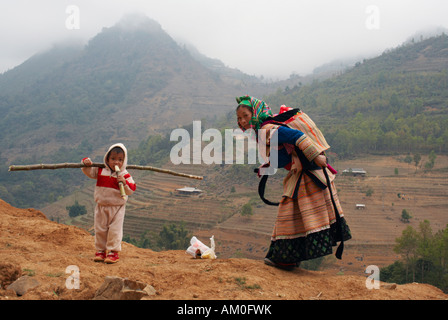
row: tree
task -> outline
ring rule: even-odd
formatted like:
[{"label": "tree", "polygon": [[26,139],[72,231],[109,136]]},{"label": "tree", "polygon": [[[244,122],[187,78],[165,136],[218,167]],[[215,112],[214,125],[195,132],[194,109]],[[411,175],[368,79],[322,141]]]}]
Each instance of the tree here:
[{"label": "tree", "polygon": [[428,156],[428,160],[425,164],[425,169],[429,170],[433,168],[434,166],[436,157],[437,157],[433,149]]},{"label": "tree", "polygon": [[417,167],[420,162],[421,158],[421,155],[419,153],[415,153],[417,154],[414,154],[413,160],[415,164],[416,170],[417,172]]},{"label": "tree", "polygon": [[407,283],[406,274],[406,268],[405,264],[401,261],[395,261],[394,263],[381,269],[380,272],[381,276],[381,280],[387,282],[391,282],[400,284],[404,284]]},{"label": "tree", "polygon": [[186,249],[189,245],[190,237],[188,232],[185,228],[185,223],[181,222],[178,226],[174,223],[169,224],[165,224],[159,234],[158,242],[158,246],[167,250],[173,250]]},{"label": "tree", "polygon": [[74,205],[65,207],[68,211],[69,216],[73,218],[73,217],[77,217],[77,216],[86,214],[87,212],[86,208],[84,205],[80,205],[76,199]]},{"label": "tree", "polygon": [[249,202],[244,205],[243,206],[241,211],[241,215],[244,216],[251,216],[253,214],[252,207],[250,203],[251,202]]},{"label": "tree", "polygon": [[405,209],[403,209],[402,212],[401,219],[400,219],[402,222],[409,223],[409,219],[412,218],[412,217],[409,212]]},{"label": "tree", "polygon": [[437,252],[439,252],[439,256],[437,257],[439,260],[440,265],[444,268],[448,268],[448,224],[445,229],[441,231],[440,231],[436,234],[437,242]]},{"label": "tree", "polygon": [[421,257],[420,261],[421,273],[421,282],[423,282],[423,279],[425,267],[431,264],[431,250],[433,238],[433,234],[428,220],[425,220],[419,224],[418,245],[417,251],[420,257]]},{"label": "tree", "polygon": [[[425,220],[419,224],[418,232],[410,226],[402,232],[402,236],[396,239],[396,245],[393,250],[402,255],[403,260],[397,261],[393,264],[381,269],[381,276],[382,280],[388,282],[405,283],[417,280],[436,286],[446,292],[448,292],[448,270],[447,266],[448,258],[448,224],[446,229],[440,230],[434,234],[431,229],[429,221]],[[412,270],[412,278],[408,277],[409,270]]]},{"label": "tree", "polygon": [[407,155],[404,160],[405,163],[410,164],[412,161],[412,157],[409,155]]},{"label": "tree", "polygon": [[408,280],[409,271],[409,267],[413,268],[412,269],[413,275],[413,282],[415,279],[415,263],[417,259],[418,237],[417,231],[411,226],[409,226],[402,232],[402,236],[396,239],[396,244],[394,250],[396,253],[404,255],[406,263],[406,280]]}]

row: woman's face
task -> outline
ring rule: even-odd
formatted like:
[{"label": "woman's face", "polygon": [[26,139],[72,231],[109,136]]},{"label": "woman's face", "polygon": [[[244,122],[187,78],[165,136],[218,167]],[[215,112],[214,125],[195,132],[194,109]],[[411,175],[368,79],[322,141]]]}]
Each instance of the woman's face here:
[{"label": "woman's face", "polygon": [[250,121],[252,117],[252,113],[250,109],[249,111],[249,108],[243,107],[238,107],[236,112],[238,124],[243,128],[246,130],[250,129]]}]

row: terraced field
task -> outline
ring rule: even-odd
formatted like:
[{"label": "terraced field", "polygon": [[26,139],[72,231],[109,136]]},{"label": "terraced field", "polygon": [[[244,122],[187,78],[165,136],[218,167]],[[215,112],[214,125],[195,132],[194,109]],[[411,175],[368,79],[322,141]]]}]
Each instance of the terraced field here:
[{"label": "terraced field", "polygon": [[[145,230],[158,233],[165,223],[183,221],[188,229],[206,244],[211,236],[215,236],[217,254],[221,257],[239,256],[248,258],[261,259],[265,256],[276,215],[276,208],[263,204],[258,198],[256,185],[246,185],[225,177],[211,166],[192,165],[179,167],[172,165],[167,169],[204,176],[204,180],[195,180],[159,173],[146,174],[134,171],[132,173],[136,180],[138,188],[128,201],[124,228],[124,233],[138,239]],[[393,250],[395,240],[407,226],[412,225],[415,229],[424,219],[429,220],[434,231],[448,227],[448,156],[438,156],[434,170],[426,173],[421,169],[400,161],[395,157],[382,157],[378,156],[334,163],[334,167],[340,172],[347,168],[363,168],[368,172],[366,177],[337,176],[336,184],[346,219],[352,231],[353,239],[346,243],[345,259],[335,264],[334,268],[356,273],[362,272],[366,265],[373,264],[383,266],[393,262],[397,257]],[[89,180],[88,187],[41,210],[49,217],[89,229],[93,227],[93,183]],[[69,221],[65,206],[73,204],[74,199],[87,206],[88,214]],[[278,171],[278,179],[270,179],[268,186],[269,199],[274,200],[281,196],[281,178],[285,172]],[[177,194],[176,190],[185,186],[195,187],[205,191],[200,195],[184,196]],[[252,200],[253,215],[248,217],[240,216],[241,206]],[[408,224],[400,220],[403,208],[413,216]],[[356,209],[356,204],[365,204],[365,209],[360,210]],[[230,192],[231,185],[235,186],[236,192]]]},{"label": "terraced field", "polygon": [[[195,230],[213,227],[238,212],[238,208],[229,201],[219,197],[212,192],[205,192],[198,195],[182,195],[175,190],[187,186],[192,186],[201,189],[201,181],[159,173],[142,174],[134,171],[133,174],[137,183],[137,191],[129,198],[126,209],[126,216],[124,226],[124,234],[138,239],[144,232],[149,231],[157,233],[162,229],[163,225],[172,222],[184,222],[188,230]],[[75,194],[43,209],[44,213],[49,217],[59,217],[62,222],[69,223],[91,230],[94,224],[93,211],[94,207],[93,198],[94,183],[90,182],[87,187],[79,191]],[[67,219],[65,206],[72,205],[75,199],[81,204],[86,206],[88,213],[74,219]],[[189,171],[194,173],[194,168]]]},{"label": "terraced field", "polygon": [[[334,262],[334,268],[343,272],[363,274],[366,266],[373,264],[381,267],[389,264],[396,260],[397,256],[393,249],[396,238],[400,236],[403,230],[410,225],[417,229],[420,222],[428,219],[434,232],[447,227],[448,223],[448,157],[439,156],[436,161],[436,165],[433,171],[425,173],[419,167],[416,173],[416,167],[402,162],[393,157],[373,157],[349,161],[339,162],[334,165],[340,173],[347,168],[364,168],[368,173],[366,177],[337,176],[336,184],[346,219],[352,231],[353,239],[347,242],[343,260]],[[269,243],[269,239],[276,216],[276,208],[263,205],[255,209],[255,213],[251,218],[246,218],[236,215],[218,225],[212,230],[196,233],[204,238],[213,233],[216,239],[221,240],[221,247],[227,250],[225,256],[231,256],[237,254],[252,258],[263,258]],[[403,208],[413,216],[408,223],[401,222],[401,216]],[[365,204],[365,209],[356,209],[356,204]],[[238,241],[239,236],[242,240]]]}]

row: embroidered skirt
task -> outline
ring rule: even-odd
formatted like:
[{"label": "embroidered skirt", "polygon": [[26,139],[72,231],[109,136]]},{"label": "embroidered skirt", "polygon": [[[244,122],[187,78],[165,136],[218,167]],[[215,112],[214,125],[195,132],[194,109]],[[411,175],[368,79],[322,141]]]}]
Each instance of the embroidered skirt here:
[{"label": "embroidered skirt", "polygon": [[343,216],[343,212],[339,202],[335,186],[332,181],[331,188],[333,192],[333,197],[341,219],[337,221],[335,212],[331,198],[329,188],[323,190],[316,185],[306,174],[302,176],[296,198],[283,197],[278,208],[278,214],[271,239],[271,244],[266,257],[276,263],[285,265],[298,263],[305,260],[312,259],[333,253],[333,247],[341,240],[345,241],[351,239],[351,235],[350,230]]}]

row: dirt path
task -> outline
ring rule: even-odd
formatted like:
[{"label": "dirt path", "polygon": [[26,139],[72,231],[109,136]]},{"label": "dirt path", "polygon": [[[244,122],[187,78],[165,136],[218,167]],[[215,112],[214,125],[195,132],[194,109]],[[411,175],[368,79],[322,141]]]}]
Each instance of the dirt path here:
[{"label": "dirt path", "polygon": [[[345,275],[334,275],[323,272],[315,272],[298,269],[292,272],[284,271],[264,265],[262,261],[236,258],[211,260],[194,259],[183,251],[154,252],[148,249],[143,249],[124,243],[120,262],[114,265],[93,262],[92,257],[94,252],[93,237],[84,230],[76,227],[58,224],[49,220],[39,211],[32,209],[16,209],[0,199],[0,265],[4,265],[0,273],[0,281],[4,282],[0,291],[0,300],[67,300],[91,300],[106,276],[117,276],[144,282],[154,287],[158,293],[150,299],[157,300],[307,300],[320,299],[324,300],[345,299],[378,300],[387,299],[401,300],[414,299],[423,300],[448,299],[448,295],[433,286],[417,283],[398,286],[394,289],[388,289],[382,282],[380,289],[366,289],[366,277]],[[10,290],[4,290],[7,285],[5,264],[20,268],[23,274],[28,274],[38,281],[39,285],[20,297],[12,295]],[[80,273],[80,289],[68,289],[65,284],[67,277],[66,268],[71,265],[78,266]]]}]

